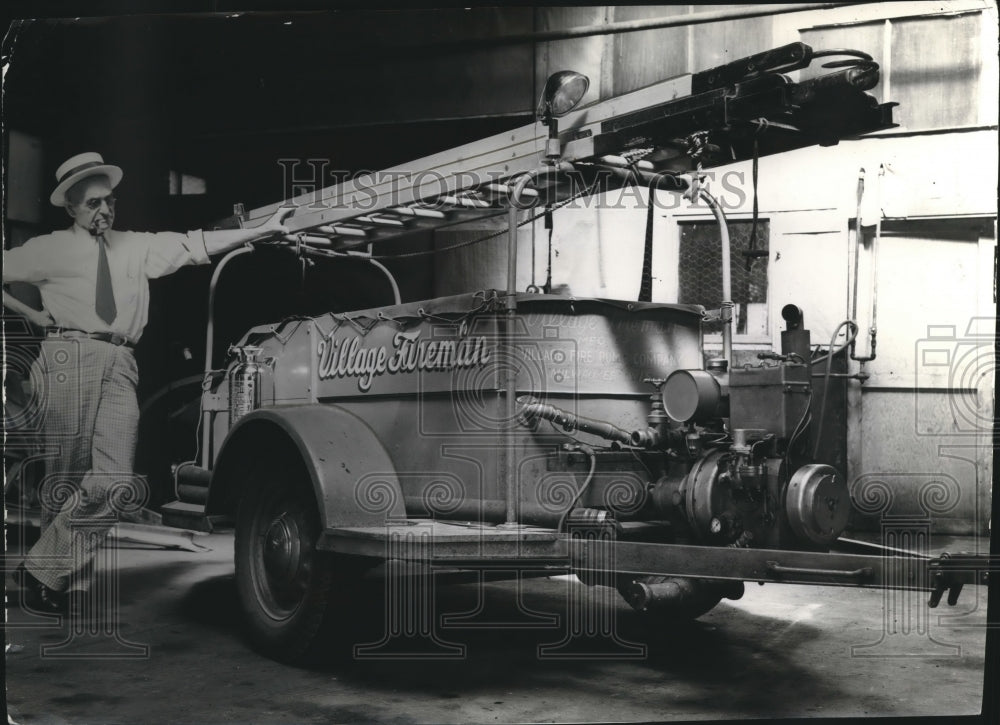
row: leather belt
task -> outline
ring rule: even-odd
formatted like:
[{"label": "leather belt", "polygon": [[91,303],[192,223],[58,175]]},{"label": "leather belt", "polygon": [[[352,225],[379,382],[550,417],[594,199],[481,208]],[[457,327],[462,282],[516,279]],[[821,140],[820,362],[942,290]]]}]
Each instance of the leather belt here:
[{"label": "leather belt", "polygon": [[92,339],[118,346],[123,346],[129,348],[134,348],[134,343],[124,336],[117,333],[97,332],[87,332],[79,330],[57,327],[50,327],[45,330],[46,336],[52,338],[75,339]]}]

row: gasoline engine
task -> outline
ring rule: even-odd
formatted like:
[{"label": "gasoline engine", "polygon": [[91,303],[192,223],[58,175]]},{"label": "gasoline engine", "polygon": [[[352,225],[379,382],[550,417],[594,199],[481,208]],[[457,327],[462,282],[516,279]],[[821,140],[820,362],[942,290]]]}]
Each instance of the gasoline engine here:
[{"label": "gasoline engine", "polygon": [[[847,526],[851,503],[845,479],[833,466],[811,460],[813,389],[812,369],[836,351],[812,358],[809,330],[803,328],[803,313],[793,304],[781,310],[788,327],[781,334],[781,353],[765,355],[761,365],[730,369],[726,359],[711,359],[704,370],[677,369],[662,379],[646,381],[656,386],[648,416],[648,428],[629,433],[609,423],[577,416],[531,399],[522,407],[523,420],[547,419],[566,431],[581,431],[612,440],[612,450],[590,453],[598,470],[603,466],[622,466],[622,450],[643,462],[643,470],[660,474],[622,508],[630,512],[622,517],[613,508],[587,508],[601,497],[577,495],[580,506],[563,518],[571,535],[650,540],[676,544],[826,551]],[[722,597],[739,598],[743,592],[743,582],[622,575],[613,583],[632,606],[642,611],[696,616],[714,606]],[[656,527],[625,529],[620,525],[625,518],[658,523]],[[577,573],[587,584],[603,583],[590,572]]]}]

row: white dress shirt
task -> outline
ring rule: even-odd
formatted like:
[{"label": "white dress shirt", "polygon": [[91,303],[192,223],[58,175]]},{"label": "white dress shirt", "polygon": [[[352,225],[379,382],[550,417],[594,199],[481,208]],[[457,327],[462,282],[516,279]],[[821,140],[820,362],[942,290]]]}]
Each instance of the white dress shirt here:
[{"label": "white dress shirt", "polygon": [[21,246],[4,252],[3,282],[27,282],[37,285],[44,306],[59,327],[90,332],[119,333],[133,343],[138,341],[148,320],[149,294],[148,280],[169,274],[186,265],[209,263],[203,233],[199,230],[184,234],[167,232],[149,233],[110,230],[105,235],[108,259],[118,316],[108,325],[95,311],[95,296],[99,249],[97,239],[75,224],[68,229],[33,238]]}]

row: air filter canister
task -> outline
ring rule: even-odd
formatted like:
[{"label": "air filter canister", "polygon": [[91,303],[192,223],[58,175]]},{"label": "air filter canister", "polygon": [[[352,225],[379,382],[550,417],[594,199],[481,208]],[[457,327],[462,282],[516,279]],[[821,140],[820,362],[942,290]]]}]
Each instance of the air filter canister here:
[{"label": "air filter canister", "polygon": [[665,411],[672,420],[679,422],[698,422],[720,417],[724,414],[724,401],[721,386],[713,374],[700,370],[676,370],[668,376],[662,388],[662,398]]}]

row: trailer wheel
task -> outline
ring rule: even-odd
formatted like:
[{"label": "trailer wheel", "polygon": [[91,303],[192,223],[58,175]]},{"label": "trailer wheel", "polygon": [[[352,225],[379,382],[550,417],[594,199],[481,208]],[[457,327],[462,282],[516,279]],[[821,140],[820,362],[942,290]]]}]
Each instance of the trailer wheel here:
[{"label": "trailer wheel", "polygon": [[238,593],[253,644],[268,656],[285,662],[300,663],[315,659],[317,645],[331,626],[340,600],[347,594],[343,585],[360,577],[365,567],[355,560],[318,551],[315,547],[320,531],[319,517],[312,492],[300,482],[290,486],[279,477],[260,475],[251,481],[238,507],[235,543],[235,564]]}]

